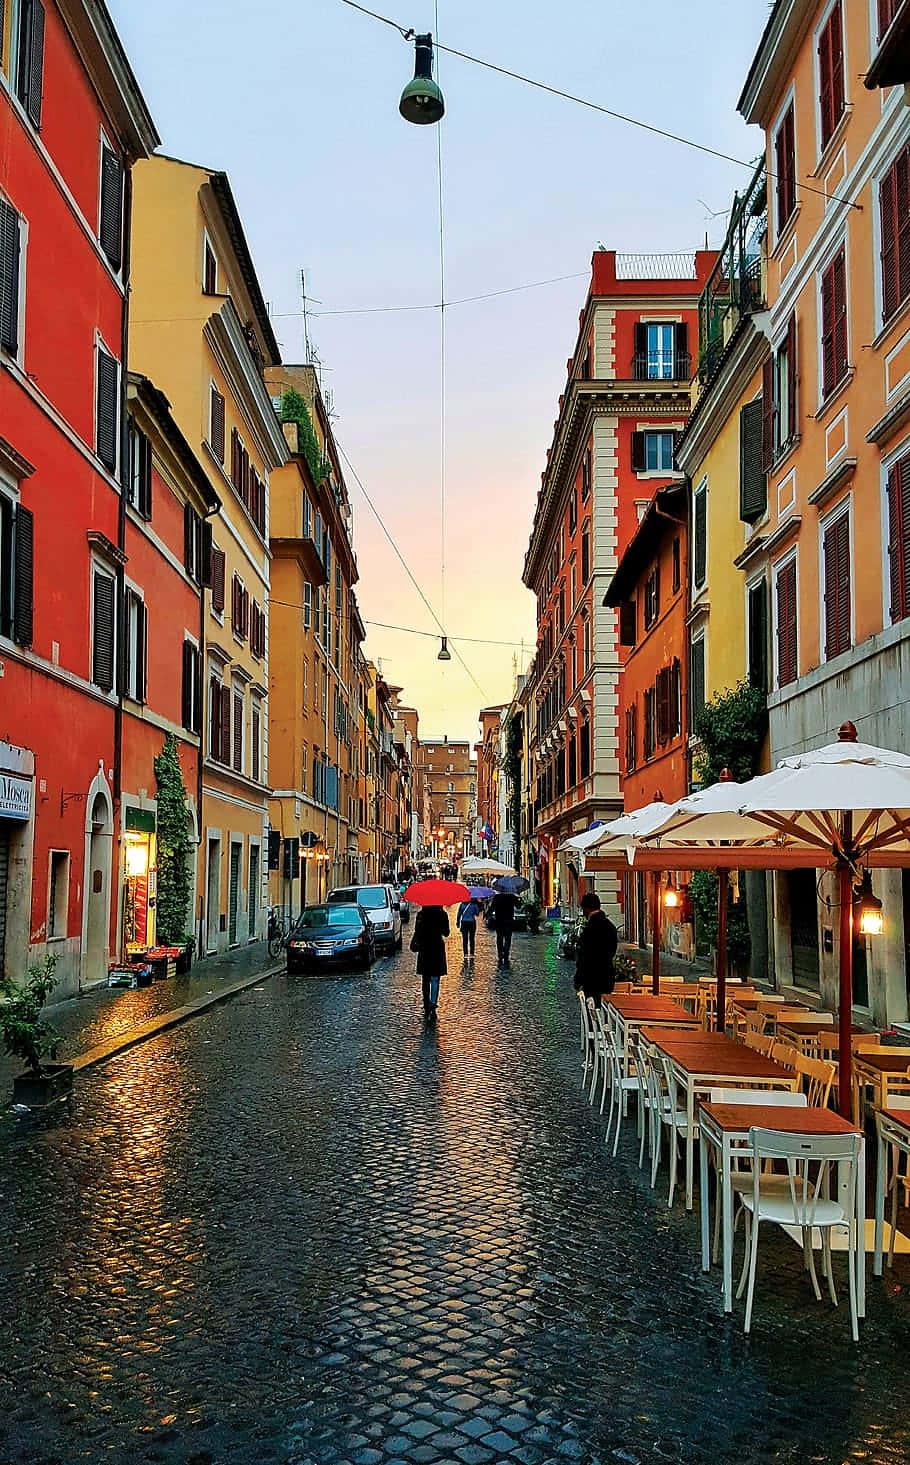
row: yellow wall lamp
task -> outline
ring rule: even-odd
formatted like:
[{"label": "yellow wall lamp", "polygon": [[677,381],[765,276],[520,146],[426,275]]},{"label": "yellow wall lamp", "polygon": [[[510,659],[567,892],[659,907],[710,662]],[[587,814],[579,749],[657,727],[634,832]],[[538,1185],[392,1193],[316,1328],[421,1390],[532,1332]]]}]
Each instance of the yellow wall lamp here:
[{"label": "yellow wall lamp", "polygon": [[869,936],[882,934],[884,926],[882,901],[876,897],[872,889],[870,872],[866,869],[855,897],[858,919],[858,927],[861,934]]}]

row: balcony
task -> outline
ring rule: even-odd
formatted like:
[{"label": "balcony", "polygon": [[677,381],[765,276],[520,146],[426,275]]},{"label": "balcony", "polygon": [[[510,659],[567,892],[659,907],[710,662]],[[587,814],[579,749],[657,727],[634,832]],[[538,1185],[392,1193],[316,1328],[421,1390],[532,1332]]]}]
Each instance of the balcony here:
[{"label": "balcony", "polygon": [[767,232],[767,184],[763,160],[759,165],[745,193],[735,195],[727,234],[699,303],[699,377],[702,387],[709,380],[717,366],[732,335],[744,317],[765,307],[765,244]]},{"label": "balcony", "polygon": [[688,382],[691,378],[691,357],[687,352],[664,353],[658,351],[637,353],[632,358],[631,378],[637,381],[649,381]]}]

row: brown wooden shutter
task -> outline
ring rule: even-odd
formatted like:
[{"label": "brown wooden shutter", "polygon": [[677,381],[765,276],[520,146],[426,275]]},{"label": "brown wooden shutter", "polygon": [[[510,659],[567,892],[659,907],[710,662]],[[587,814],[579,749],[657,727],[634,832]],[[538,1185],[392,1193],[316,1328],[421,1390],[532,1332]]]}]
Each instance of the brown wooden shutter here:
[{"label": "brown wooden shutter", "polygon": [[819,100],[822,148],[826,145],[834,129],[833,110],[832,63],[832,37],[830,17],[820,33],[818,44],[818,66],[820,93]]},{"label": "brown wooden shutter", "polygon": [[636,623],[637,617],[636,613],[637,607],[634,598],[620,603],[620,645],[632,647],[636,644]]},{"label": "brown wooden shutter", "polygon": [[20,22],[20,34],[24,42],[20,52],[20,68],[17,80],[17,94],[34,126],[39,129],[41,122],[43,86],[45,12],[42,0],[25,0]]},{"label": "brown wooden shutter", "polygon": [[113,577],[96,569],[93,575],[93,632],[92,655],[92,681],[105,692],[110,692],[114,685],[115,614],[115,582]]},{"label": "brown wooden shutter", "polygon": [[779,571],[776,584],[777,601],[778,685],[783,686],[795,680],[798,674],[797,655],[797,593],[795,561],[791,561]]},{"label": "brown wooden shutter", "polygon": [[118,272],[122,264],[123,244],[123,169],[119,156],[103,142],[102,147],[100,216],[99,239],[103,250],[114,270]]},{"label": "brown wooden shutter", "polygon": [[254,705],[252,709],[251,722],[251,737],[252,741],[251,754],[251,775],[254,780],[258,781],[260,777],[260,714],[258,706]]},{"label": "brown wooden shutter", "polygon": [[220,688],[221,718],[220,730],[221,734],[221,740],[220,761],[230,767],[231,759],[231,688],[223,685]]},{"label": "brown wooden shutter", "polygon": [[233,631],[239,632],[240,614],[239,606],[240,602],[240,589],[239,580],[236,572],[232,578],[231,622]]},{"label": "brown wooden shutter", "polygon": [[767,582],[763,579],[748,589],[748,677],[750,684],[762,691],[767,691]]},{"label": "brown wooden shutter", "polygon": [[707,489],[695,493],[694,500],[694,578],[696,586],[700,586],[704,583],[706,576],[706,556],[707,548],[706,544],[707,526]]},{"label": "brown wooden shutter", "polygon": [[631,465],[632,471],[637,472],[645,471],[646,460],[645,445],[645,435],[643,431],[633,431],[631,437]]},{"label": "brown wooden shutter", "polygon": [[790,315],[787,327],[786,346],[788,366],[788,379],[787,383],[788,399],[788,440],[792,440],[796,434],[798,426],[797,414],[798,400],[798,381],[797,334],[796,317],[795,312]]},{"label": "brown wooden shutter", "polygon": [[840,382],[848,369],[847,326],[847,290],[845,252],[842,248],[832,263],[833,283],[835,378],[835,384]]},{"label": "brown wooden shutter", "polygon": [[647,379],[648,371],[647,353],[648,349],[647,343],[648,339],[646,322],[635,322],[634,327],[634,347],[633,378],[639,380]]},{"label": "brown wooden shutter", "polygon": [[674,378],[681,381],[688,380],[690,373],[690,364],[688,342],[688,325],[685,321],[675,324],[674,335]]},{"label": "brown wooden shutter", "polygon": [[117,460],[118,389],[119,375],[117,362],[107,351],[99,347],[97,353],[96,432],[96,450],[101,462],[113,473]]},{"label": "brown wooden shutter", "polygon": [[0,197],[0,345],[14,355],[18,352],[19,322],[20,219],[17,211],[8,203]]},{"label": "brown wooden shutter", "polygon": [[136,614],[137,615],[136,668],[135,693],[136,700],[141,703],[145,703],[147,690],[147,656],[148,634],[148,612],[145,603],[137,598]]},{"label": "brown wooden shutter", "polygon": [[233,696],[233,766],[236,771],[242,771],[244,705],[243,696],[235,692]]},{"label": "brown wooden shutter", "polygon": [[880,184],[881,261],[883,317],[886,321],[894,312],[898,303],[897,239],[898,233],[898,222],[896,200],[896,162],[884,176]]},{"label": "brown wooden shutter", "polygon": [[835,130],[844,109],[845,98],[842,5],[841,0],[837,0],[826,25],[830,32],[831,100],[831,133]]},{"label": "brown wooden shutter", "polygon": [[[773,463],[775,454],[774,427],[775,413],[774,390],[774,359],[773,354],[764,362],[762,374],[760,466],[762,472],[768,473]],[[741,463],[742,461],[742,435],[741,437]]]},{"label": "brown wooden shutter", "polygon": [[196,649],[191,642],[185,640],[183,644],[181,696],[182,714],[182,725],[185,729],[195,731],[194,718],[194,682]]},{"label": "brown wooden shutter", "polygon": [[670,734],[674,737],[678,736],[681,730],[681,701],[682,697],[681,678],[681,663],[679,658],[674,658],[670,670]]},{"label": "brown wooden shutter", "polygon": [[16,507],[14,522],[15,545],[14,550],[14,597],[12,634],[15,641],[22,646],[31,646],[33,638],[34,560],[34,521],[32,511],[20,504]]},{"label": "brown wooden shutter", "polygon": [[764,462],[765,438],[767,426],[766,402],[763,394],[762,398],[746,403],[740,410],[740,520],[753,524],[765,513],[767,506],[767,480]]},{"label": "brown wooden shutter", "polygon": [[199,554],[198,577],[200,586],[206,588],[211,587],[213,580],[213,550],[212,527],[211,522],[206,519],[199,519]]},{"label": "brown wooden shutter", "polygon": [[656,740],[662,746],[668,741],[669,733],[669,668],[662,668],[657,674],[655,688],[656,714]]},{"label": "brown wooden shutter", "polygon": [[910,614],[910,453],[891,467],[888,476],[889,531],[889,572],[891,599],[890,613],[892,621],[896,621]]},{"label": "brown wooden shutter", "polygon": [[211,757],[220,760],[222,741],[222,717],[221,684],[213,674],[210,679],[209,751]]},{"label": "brown wooden shutter", "polygon": [[225,571],[226,565],[224,552],[213,545],[212,552],[212,609],[220,613],[224,612],[225,600]]},{"label": "brown wooden shutter", "polygon": [[211,447],[218,461],[223,464],[225,456],[225,400],[214,384],[211,384],[211,393],[210,415],[211,421]]},{"label": "brown wooden shutter", "polygon": [[794,109],[791,103],[778,129],[775,140],[775,154],[777,221],[778,234],[784,229],[794,209],[796,200],[795,181],[795,154]]},{"label": "brown wooden shutter", "polygon": [[152,452],[150,439],[143,433],[139,432],[140,469],[139,474],[139,500],[137,505],[138,511],[147,518],[151,518],[152,512]]},{"label": "brown wooden shutter", "polygon": [[231,463],[230,476],[232,485],[235,489],[239,489],[240,481],[240,444],[238,430],[234,426],[231,431]]},{"label": "brown wooden shutter", "polygon": [[834,336],[835,305],[834,300],[834,262],[832,262],[822,274],[821,292],[822,331],[821,335],[822,353],[822,397],[827,398],[837,381]]},{"label": "brown wooden shutter", "polygon": [[878,38],[880,42],[892,21],[896,12],[898,0],[878,0]]},{"label": "brown wooden shutter", "polygon": [[825,530],[823,546],[825,581],[824,593],[826,642],[825,658],[831,659],[849,649],[851,639],[850,632],[851,609],[850,586],[849,515],[844,513]]},{"label": "brown wooden shutter", "polygon": [[197,540],[197,527],[198,517],[190,504],[186,503],[184,507],[184,565],[187,573],[191,578],[195,579],[198,573],[198,567],[196,562]]}]

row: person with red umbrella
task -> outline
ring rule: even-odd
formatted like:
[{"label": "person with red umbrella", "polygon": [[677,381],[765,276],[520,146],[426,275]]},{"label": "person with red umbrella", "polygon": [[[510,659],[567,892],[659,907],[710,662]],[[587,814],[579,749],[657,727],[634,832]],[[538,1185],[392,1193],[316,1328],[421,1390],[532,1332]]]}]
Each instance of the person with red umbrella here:
[{"label": "person with red umbrella", "polygon": [[447,973],[446,949],[445,942],[451,931],[446,906],[458,904],[471,898],[467,887],[455,881],[427,880],[409,886],[404,898],[419,907],[410,947],[417,955],[417,973],[421,978],[425,1020],[435,1021],[441,976]]}]

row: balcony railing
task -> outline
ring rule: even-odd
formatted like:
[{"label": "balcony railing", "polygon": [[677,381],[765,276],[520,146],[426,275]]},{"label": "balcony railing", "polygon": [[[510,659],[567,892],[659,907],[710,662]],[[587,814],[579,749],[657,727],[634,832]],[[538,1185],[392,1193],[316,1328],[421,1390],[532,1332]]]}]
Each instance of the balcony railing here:
[{"label": "balcony railing", "polygon": [[667,353],[656,351],[637,353],[632,358],[632,379],[638,381],[688,382],[691,377],[691,358],[688,353],[680,352]]},{"label": "balcony railing", "polygon": [[763,161],[758,167],[745,194],[735,196],[727,234],[699,303],[699,376],[702,384],[710,378],[732,334],[742,317],[762,308],[765,294],[764,247],[767,225],[767,185]]}]

